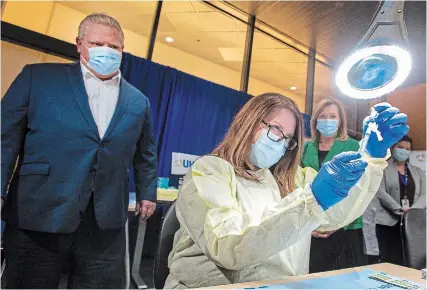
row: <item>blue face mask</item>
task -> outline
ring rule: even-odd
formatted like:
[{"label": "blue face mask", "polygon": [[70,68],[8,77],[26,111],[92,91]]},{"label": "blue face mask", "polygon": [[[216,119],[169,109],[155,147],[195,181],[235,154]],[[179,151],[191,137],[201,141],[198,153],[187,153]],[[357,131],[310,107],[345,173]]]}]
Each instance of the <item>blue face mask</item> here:
[{"label": "blue face mask", "polygon": [[393,158],[397,161],[402,161],[400,162],[406,161],[408,160],[411,153],[411,151],[405,149],[399,148],[394,148],[392,154]]},{"label": "blue face mask", "polygon": [[285,145],[285,141],[276,142],[267,137],[268,130],[263,129],[261,134],[256,143],[252,145],[251,151],[249,157],[252,164],[259,168],[264,169],[269,168],[278,162],[285,154],[286,150]]},{"label": "blue face mask", "polygon": [[327,137],[331,137],[335,135],[337,133],[338,129],[338,120],[332,119],[318,119],[317,122],[316,128],[320,133],[322,136]]},{"label": "blue face mask", "polygon": [[[122,54],[118,51],[109,47],[99,46],[101,47],[92,47],[88,48],[89,56],[88,66],[96,72],[101,75],[105,76],[110,75],[118,71],[120,67],[121,60]],[[87,47],[86,44],[82,43]]]}]

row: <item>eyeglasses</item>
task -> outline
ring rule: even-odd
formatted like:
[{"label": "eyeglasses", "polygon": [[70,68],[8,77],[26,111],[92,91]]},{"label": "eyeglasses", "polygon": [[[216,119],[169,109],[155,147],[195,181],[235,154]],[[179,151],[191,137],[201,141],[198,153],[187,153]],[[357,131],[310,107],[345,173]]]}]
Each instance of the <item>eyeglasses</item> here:
[{"label": "eyeglasses", "polygon": [[272,125],[264,121],[261,122],[268,127],[267,137],[271,140],[275,142],[280,142],[284,139],[284,145],[287,150],[291,150],[295,149],[298,143],[290,137],[286,136],[280,129],[278,126]]}]

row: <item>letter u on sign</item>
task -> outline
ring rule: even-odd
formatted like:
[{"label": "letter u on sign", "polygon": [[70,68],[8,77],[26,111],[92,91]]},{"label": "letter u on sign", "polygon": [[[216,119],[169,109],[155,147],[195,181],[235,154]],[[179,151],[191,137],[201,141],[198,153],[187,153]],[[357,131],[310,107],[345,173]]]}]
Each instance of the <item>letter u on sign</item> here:
[{"label": "letter u on sign", "polygon": [[189,168],[193,165],[194,161],[187,160],[183,160],[183,167],[185,168]]}]

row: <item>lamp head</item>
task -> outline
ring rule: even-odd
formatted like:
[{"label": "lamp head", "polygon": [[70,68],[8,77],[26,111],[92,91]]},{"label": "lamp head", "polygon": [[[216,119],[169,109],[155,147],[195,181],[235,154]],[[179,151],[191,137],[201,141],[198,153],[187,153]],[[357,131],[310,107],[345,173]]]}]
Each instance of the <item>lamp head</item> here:
[{"label": "lamp head", "polygon": [[383,96],[393,91],[405,81],[411,71],[412,65],[411,56],[407,50],[399,46],[383,40],[376,40],[378,41],[368,43],[364,46],[357,49],[348,57],[344,61],[337,70],[335,78],[336,84],[342,93],[350,97],[360,99],[371,99]]}]

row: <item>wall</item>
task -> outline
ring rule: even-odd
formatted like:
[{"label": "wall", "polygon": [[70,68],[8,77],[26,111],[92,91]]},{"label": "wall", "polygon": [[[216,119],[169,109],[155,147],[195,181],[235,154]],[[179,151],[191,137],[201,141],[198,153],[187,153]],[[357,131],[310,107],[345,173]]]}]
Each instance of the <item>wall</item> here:
[{"label": "wall", "polygon": [[[80,21],[87,15],[77,10],[51,1],[43,2],[36,1],[32,2],[17,2],[9,3],[2,16],[4,21],[72,43],[74,43],[77,32],[77,28]],[[163,64],[202,78],[234,89],[239,90],[240,84],[241,73],[206,60],[173,47],[156,41],[154,52],[154,60],[159,63]],[[23,65],[27,63],[42,62],[36,57],[22,57],[24,51],[20,51],[19,56],[8,48],[2,54],[2,58],[11,60],[8,64],[2,67],[2,77],[6,78],[5,82],[2,81],[2,96]],[[141,35],[124,28],[125,38],[125,50],[137,56],[145,57],[149,39],[147,36]],[[305,98],[284,91],[276,87],[251,77],[249,84],[252,94],[257,95],[266,92],[275,92],[280,93],[293,99],[297,104],[301,111],[304,111]],[[37,15],[36,19],[34,19],[34,15]]]},{"label": "wall", "polygon": [[425,83],[399,89],[392,93],[384,99],[376,99],[369,102],[370,109],[375,104],[385,101],[388,102],[399,109],[401,111],[408,115],[408,124],[410,127],[410,132],[407,134],[413,139],[414,150],[426,150],[426,83]]},{"label": "wall", "polygon": [[408,115],[408,124],[410,127],[410,131],[408,135],[413,139],[413,150],[426,150],[426,83],[425,83],[398,90],[388,96],[387,101],[394,106],[400,109],[400,111]]},{"label": "wall", "polygon": [[71,62],[65,59],[24,47],[3,41],[1,43],[1,98],[2,98],[16,77],[21,71],[23,67],[27,64],[33,63],[58,62]]}]

